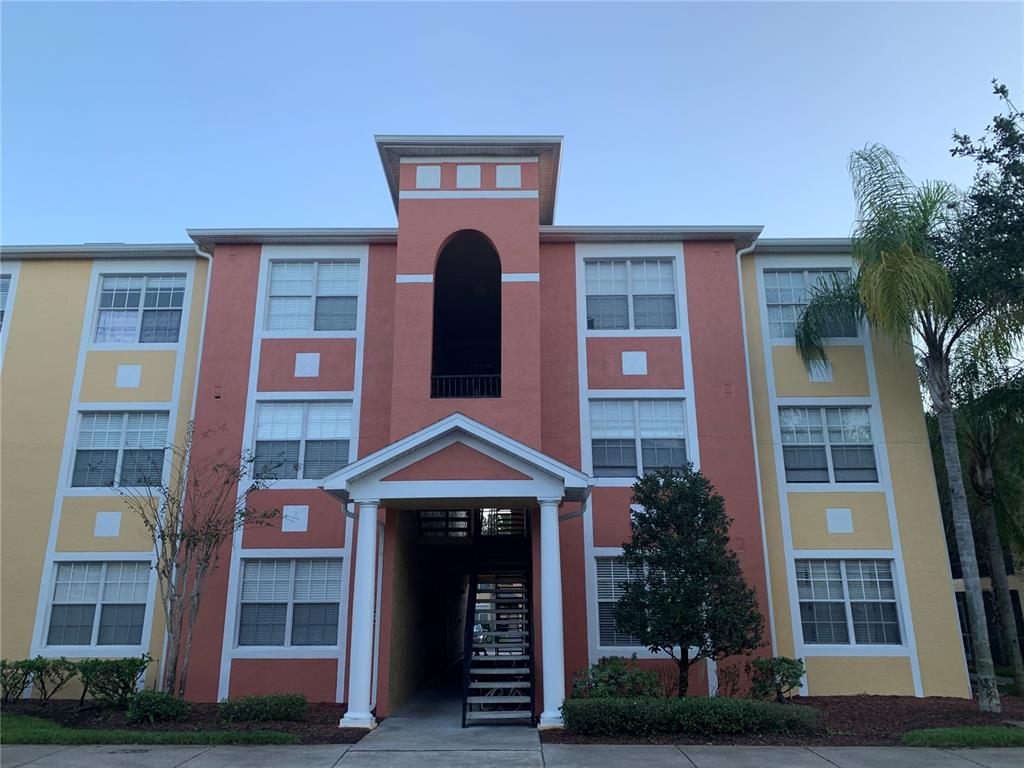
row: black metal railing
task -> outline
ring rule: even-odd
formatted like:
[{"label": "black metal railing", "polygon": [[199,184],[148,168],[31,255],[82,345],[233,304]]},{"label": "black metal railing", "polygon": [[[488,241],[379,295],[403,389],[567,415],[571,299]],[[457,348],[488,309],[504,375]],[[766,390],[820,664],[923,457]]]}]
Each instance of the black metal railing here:
[{"label": "black metal railing", "polygon": [[431,398],[499,398],[501,394],[501,379],[500,374],[487,374],[481,375],[472,374],[468,375],[431,375]]}]

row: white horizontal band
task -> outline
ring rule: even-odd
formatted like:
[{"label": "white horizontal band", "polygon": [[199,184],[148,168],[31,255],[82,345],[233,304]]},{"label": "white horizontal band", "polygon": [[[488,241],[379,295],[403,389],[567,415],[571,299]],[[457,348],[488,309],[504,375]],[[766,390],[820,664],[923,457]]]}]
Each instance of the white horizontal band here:
[{"label": "white horizontal band", "polygon": [[408,190],[399,192],[400,199],[461,199],[484,198],[538,198],[538,190],[471,190],[449,191]]},{"label": "white horizontal band", "polygon": [[433,274],[396,274],[396,283],[433,283]]},{"label": "white horizontal band", "polygon": [[533,272],[531,273],[504,273],[501,277],[502,282],[539,282],[540,277],[539,273]]},{"label": "white horizontal band", "polygon": [[446,163],[487,163],[510,164],[537,163],[539,157],[526,157],[508,156],[504,157],[490,156],[432,157],[416,156],[418,157],[400,157],[400,164],[423,164],[434,165]]}]

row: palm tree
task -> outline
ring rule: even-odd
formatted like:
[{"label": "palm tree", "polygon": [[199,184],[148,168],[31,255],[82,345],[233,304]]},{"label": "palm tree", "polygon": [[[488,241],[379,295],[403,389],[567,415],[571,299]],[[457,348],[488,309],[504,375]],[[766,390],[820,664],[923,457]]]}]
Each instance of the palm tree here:
[{"label": "palm tree", "polygon": [[1024,327],[1024,287],[1019,265],[994,259],[992,264],[982,264],[973,254],[953,246],[957,211],[959,196],[954,187],[938,181],[915,186],[901,169],[897,156],[877,143],[851,153],[849,165],[858,211],[852,242],[852,256],[858,268],[855,278],[844,281],[835,278],[816,287],[796,329],[796,344],[805,360],[826,359],[824,343],[828,328],[837,323],[866,320],[870,328],[899,347],[911,340],[916,350],[919,371],[938,421],[971,631],[975,644],[975,660],[980,708],[984,711],[1001,711],[984,610],[973,532],[969,514],[953,414],[952,361],[960,351],[968,348],[977,355],[1007,348]]},{"label": "palm tree", "polygon": [[[964,401],[956,409],[956,419],[962,455],[976,500],[976,505],[988,551],[989,568],[996,602],[1005,660],[1011,664],[1017,695],[1024,695],[1024,668],[1004,559],[1004,538],[1019,549],[1022,531],[1020,515],[1024,478],[1024,374],[1018,373],[976,395],[970,386]],[[969,373],[964,379],[974,379]]]}]

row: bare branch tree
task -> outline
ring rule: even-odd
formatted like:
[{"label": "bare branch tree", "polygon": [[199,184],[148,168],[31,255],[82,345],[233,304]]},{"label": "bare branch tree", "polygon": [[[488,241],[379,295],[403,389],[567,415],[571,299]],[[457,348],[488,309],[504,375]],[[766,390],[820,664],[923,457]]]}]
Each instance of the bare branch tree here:
[{"label": "bare branch tree", "polygon": [[[179,697],[184,697],[194,629],[206,579],[217,568],[224,545],[232,540],[236,531],[248,525],[266,525],[280,513],[277,509],[262,510],[250,505],[251,494],[269,487],[267,479],[253,479],[254,455],[249,451],[228,455],[223,449],[211,451],[198,447],[224,428],[196,433],[194,422],[189,421],[182,444],[166,446],[163,461],[153,463],[140,487],[115,486],[115,490],[139,519],[153,543],[156,559],[156,570],[167,635],[167,651],[160,688]],[[261,477],[274,476],[274,472],[261,461]],[[163,481],[165,465],[169,465],[168,480]]]}]

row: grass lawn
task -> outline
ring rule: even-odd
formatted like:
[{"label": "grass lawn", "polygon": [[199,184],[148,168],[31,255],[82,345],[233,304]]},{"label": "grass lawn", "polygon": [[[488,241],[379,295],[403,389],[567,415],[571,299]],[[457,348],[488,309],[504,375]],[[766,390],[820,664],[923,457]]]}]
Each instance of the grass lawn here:
[{"label": "grass lawn", "polygon": [[1008,726],[964,726],[958,727],[910,730],[903,735],[903,743],[908,746],[953,748],[1012,747],[1024,747],[1024,728]]},{"label": "grass lawn", "polygon": [[15,714],[0,713],[0,744],[136,744],[159,745],[175,744],[188,745],[257,744],[295,744],[300,740],[294,735],[275,731],[152,731],[79,729],[64,727],[50,720]]}]

